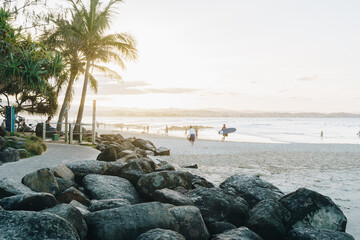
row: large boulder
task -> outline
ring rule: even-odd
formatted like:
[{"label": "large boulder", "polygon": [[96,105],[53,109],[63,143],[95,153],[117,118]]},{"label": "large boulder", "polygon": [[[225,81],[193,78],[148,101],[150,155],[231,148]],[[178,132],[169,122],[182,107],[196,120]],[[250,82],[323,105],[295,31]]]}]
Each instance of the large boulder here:
[{"label": "large boulder", "polygon": [[5,198],[3,197],[8,197],[16,195],[29,193],[33,193],[33,191],[31,189],[24,185],[12,179],[8,178],[4,178],[0,180],[0,199]]},{"label": "large boulder", "polygon": [[60,193],[56,196],[57,200],[62,203],[69,203],[73,200],[75,200],[86,206],[87,206],[90,204],[90,200],[81,192],[77,189],[73,187],[71,187]]},{"label": "large boulder", "polygon": [[86,175],[91,174],[105,174],[109,167],[109,163],[100,161],[92,160],[86,160],[82,161],[79,161],[67,164],[66,165],[75,175],[75,181],[80,184],[82,180]]},{"label": "large boulder", "polygon": [[11,147],[7,147],[1,151],[0,154],[0,161],[4,163],[11,162],[15,162],[20,160],[20,153],[15,149]]},{"label": "large boulder", "polygon": [[337,231],[327,230],[320,230],[308,228],[296,228],[289,232],[286,237],[285,240],[355,240],[352,236],[346,233]]},{"label": "large boulder", "polygon": [[60,193],[71,187],[76,186],[75,182],[67,180],[57,177],[55,177],[57,184],[58,182],[59,189],[59,193]]},{"label": "large boulder", "polygon": [[66,220],[75,227],[76,230],[81,239],[85,239],[86,238],[87,230],[87,226],[83,216],[82,215],[79,210],[72,206],[67,204],[60,204],[56,206],[55,207],[43,210],[42,211],[42,212],[46,212],[54,214]]},{"label": "large boulder", "polygon": [[216,235],[215,236],[212,240],[263,240],[261,237],[252,231],[245,227],[241,227],[239,228],[230,230],[220,234]]},{"label": "large boulder", "polygon": [[170,213],[174,216],[177,221],[179,225],[179,233],[180,233],[188,240],[205,240],[209,238],[209,233],[206,227],[202,217],[200,211],[197,207],[191,206],[177,206],[179,207],[174,207],[169,209]]},{"label": "large boulder", "polygon": [[136,139],[131,143],[135,146],[145,150],[149,150],[155,152],[156,150],[156,149],[155,145],[151,142],[147,140],[141,139]]},{"label": "large boulder", "polygon": [[328,197],[314,191],[305,188],[301,188],[296,191],[289,194],[280,199],[281,204],[289,210],[291,214],[291,219],[290,223],[292,226],[292,228],[305,227],[311,227],[317,229],[325,229],[337,231],[345,231],[347,222],[347,220],[345,216],[338,206]]},{"label": "large boulder", "polygon": [[59,191],[59,187],[54,175],[50,170],[49,168],[43,168],[45,169],[40,169],[34,172],[30,173],[26,175],[22,178],[22,183],[27,186],[34,191],[39,192],[45,192],[50,193],[54,195]]},{"label": "large boulder", "polygon": [[116,199],[120,198],[125,199],[129,201],[133,204],[138,203],[140,200],[138,194],[132,184],[127,180],[123,178],[114,176],[100,175],[95,174],[91,174],[86,176],[83,180],[83,184],[85,189],[89,195],[91,199],[101,200],[108,199]]},{"label": "large boulder", "polygon": [[164,203],[168,203],[172,204],[176,206],[182,206],[187,205],[194,206],[194,202],[188,197],[182,194],[181,193],[170,189],[164,188],[165,189],[156,190],[154,194],[154,200],[157,201]]},{"label": "large boulder", "polygon": [[269,199],[276,200],[280,198],[284,195],[277,187],[270,183],[264,180],[260,179],[260,177],[256,175],[233,175],[225,180],[224,182],[220,184],[220,187],[229,193],[239,196],[246,200],[251,208],[255,206],[260,201]]},{"label": "large boulder", "polygon": [[28,240],[51,239],[56,239],[79,240],[79,237],[75,229],[69,222],[64,219],[53,214],[45,213],[41,212],[21,211],[0,211],[0,239],[12,239],[17,240],[24,239]]},{"label": "large boulder", "polygon": [[142,234],[135,239],[138,240],[185,240],[184,236],[179,233],[175,232],[175,231],[157,228],[147,231],[147,232]]},{"label": "large boulder", "polygon": [[73,200],[68,204],[74,207],[80,211],[80,212],[84,217],[90,214],[90,212],[86,206],[75,200]]},{"label": "large boulder", "polygon": [[66,180],[74,182],[75,178],[75,176],[74,174],[67,166],[63,165],[57,165],[52,171],[55,177],[58,177],[63,179]]},{"label": "large boulder", "polygon": [[170,154],[170,149],[163,147],[159,147],[158,149],[157,147],[154,153],[155,156],[169,156]]},{"label": "large boulder", "polygon": [[247,227],[259,235],[265,240],[274,240],[283,239],[287,233],[289,221],[291,217],[289,212],[282,204],[277,201],[271,200],[266,200],[259,203],[250,211],[249,218],[246,223]]},{"label": "large boulder", "polygon": [[104,175],[119,176],[121,175],[122,168],[126,165],[127,165],[127,162],[117,161],[113,162],[109,162],[109,166],[105,173],[104,174]]},{"label": "large boulder", "polygon": [[4,137],[0,135],[0,151],[2,151],[7,145],[7,141]]},{"label": "large boulder", "polygon": [[236,229],[236,226],[228,222],[215,222],[208,224],[207,227],[211,235],[214,235],[222,233],[229,230]]},{"label": "large boulder", "polygon": [[137,188],[142,196],[149,199],[153,199],[154,193],[156,190],[166,188],[173,189],[179,186],[181,186],[187,189],[191,189],[191,184],[192,176],[189,172],[175,171],[162,171],[160,172],[155,172],[144,175],[140,178],[137,184]]},{"label": "large boulder", "polygon": [[188,196],[195,204],[200,210],[204,219],[207,224],[214,222],[224,221],[229,222],[237,226],[242,225],[246,220],[248,216],[249,209],[247,204],[242,198],[229,195],[225,193],[221,189],[217,188],[197,188],[189,193]]},{"label": "large boulder", "polygon": [[9,197],[4,198],[0,200],[0,206],[1,206],[6,210],[19,210],[36,211],[40,211],[44,209],[53,207],[58,204],[58,203],[54,196],[50,194],[46,193],[33,193],[31,194],[27,194],[17,195]]},{"label": "large boulder", "polygon": [[122,151],[129,150],[133,151],[137,148],[129,141],[125,140],[121,142],[117,142],[119,143],[119,147],[120,147]]},{"label": "large boulder", "polygon": [[163,204],[157,202],[145,203],[105,210],[94,212],[90,214],[85,218],[88,225],[88,239],[90,240],[95,239],[100,240],[104,239],[109,240],[126,239],[130,240],[135,239],[141,234],[155,228],[160,228],[178,231],[179,227],[175,219],[163,205]]},{"label": "large boulder", "polygon": [[91,212],[94,212],[106,209],[118,208],[119,207],[131,205],[131,204],[128,200],[122,199],[109,199],[105,200],[91,200],[88,210]]},{"label": "large boulder", "polygon": [[109,146],[107,147],[106,147],[104,151],[103,151],[97,156],[97,160],[99,161],[112,162],[117,160],[117,150],[115,146]]},{"label": "large boulder", "polygon": [[120,177],[122,177],[128,180],[135,186],[142,175],[149,173],[154,172],[154,168],[155,164],[150,160],[149,160],[142,158],[138,158],[140,159],[135,159],[123,166],[120,173]]}]

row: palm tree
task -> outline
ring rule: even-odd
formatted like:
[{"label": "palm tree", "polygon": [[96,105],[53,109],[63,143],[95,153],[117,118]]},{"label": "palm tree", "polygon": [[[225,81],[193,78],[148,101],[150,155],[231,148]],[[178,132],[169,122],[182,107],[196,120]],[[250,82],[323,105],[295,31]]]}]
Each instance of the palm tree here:
[{"label": "palm tree", "polygon": [[98,0],[90,0],[90,6],[88,10],[82,1],[69,0],[72,4],[72,13],[78,17],[76,25],[73,30],[73,34],[81,44],[80,49],[84,56],[85,62],[85,73],[82,94],[76,122],[77,123],[75,131],[79,131],[79,125],[82,120],[85,102],[87,87],[89,80],[94,81],[90,73],[90,68],[95,68],[121,80],[121,76],[116,72],[108,68],[108,67],[95,64],[95,62],[109,63],[110,62],[118,64],[123,69],[125,69],[124,60],[135,60],[137,56],[136,43],[133,37],[126,33],[105,34],[110,27],[110,19],[113,15],[117,4],[123,1],[121,0],[112,0],[104,7],[102,7],[102,3]]}]

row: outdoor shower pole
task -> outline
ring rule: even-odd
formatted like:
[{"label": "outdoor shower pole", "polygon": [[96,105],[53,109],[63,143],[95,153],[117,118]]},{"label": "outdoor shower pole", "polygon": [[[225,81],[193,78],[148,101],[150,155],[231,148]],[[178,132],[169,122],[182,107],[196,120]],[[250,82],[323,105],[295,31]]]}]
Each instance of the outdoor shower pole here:
[{"label": "outdoor shower pole", "polygon": [[65,113],[65,143],[69,142],[68,141],[68,131],[69,133],[68,128],[68,109],[67,104],[66,102]]}]

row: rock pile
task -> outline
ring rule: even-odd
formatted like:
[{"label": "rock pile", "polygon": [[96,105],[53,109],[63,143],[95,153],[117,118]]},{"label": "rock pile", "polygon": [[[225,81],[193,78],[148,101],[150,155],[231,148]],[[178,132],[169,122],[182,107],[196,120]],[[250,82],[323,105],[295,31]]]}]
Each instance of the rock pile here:
[{"label": "rock pile", "polygon": [[101,161],[112,162],[120,159],[125,161],[141,157],[164,156],[170,155],[170,150],[164,147],[160,147],[158,148],[150,141],[138,138],[128,138],[126,139],[119,134],[102,134],[98,140],[97,149],[101,151],[97,159],[97,160]]},{"label": "rock pile", "polygon": [[112,147],[116,150],[116,161],[104,161],[92,160],[76,162],[50,169],[41,169],[25,176],[20,184],[10,179],[0,179],[0,239],[104,239],[108,240],[115,239],[175,239],[203,240],[210,239],[223,240],[227,239],[242,240],[354,240],[354,238],[345,232],[347,220],[342,212],[331,199],[316,192],[303,188],[286,195],[275,186],[255,175],[233,175],[217,187],[205,179],[185,171],[179,171],[165,162],[156,162],[143,156],[133,158],[117,157],[124,149],[119,150],[120,146],[133,146],[133,152],[141,148],[134,145],[152,148],[151,152],[155,152],[157,148],[145,141],[111,140],[119,144],[104,145],[104,150]]},{"label": "rock pile", "polygon": [[[4,164],[3,163],[19,161],[20,159],[20,153],[21,151],[25,151],[26,153],[25,147],[25,143],[21,141],[17,141],[17,139],[8,139],[8,140],[1,136],[0,137],[0,165]],[[18,150],[14,148],[10,147],[8,147],[8,141],[12,141],[10,142],[15,143],[19,146],[19,149]],[[19,150],[22,149],[24,150]]]}]

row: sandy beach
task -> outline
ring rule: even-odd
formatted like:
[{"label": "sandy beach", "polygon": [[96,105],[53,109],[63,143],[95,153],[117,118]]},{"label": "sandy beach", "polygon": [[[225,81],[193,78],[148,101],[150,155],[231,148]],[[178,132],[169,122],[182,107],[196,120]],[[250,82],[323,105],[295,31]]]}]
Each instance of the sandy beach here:
[{"label": "sandy beach", "polygon": [[125,137],[137,137],[150,140],[158,147],[162,146],[171,149],[171,156],[164,158],[177,168],[187,165],[197,164],[199,169],[185,169],[195,174],[199,175],[218,185],[227,178],[234,174],[258,174],[264,179],[274,184],[285,193],[289,193],[303,187],[313,190],[330,197],[343,211],[348,219],[347,232],[353,235],[355,239],[360,239],[360,230],[357,226],[360,219],[360,177],[359,173],[360,165],[359,157],[360,151],[360,146],[353,144],[302,144],[298,143],[288,144],[229,142],[224,142],[198,139],[193,147],[185,138],[171,137],[160,135],[129,132],[119,132]]}]

